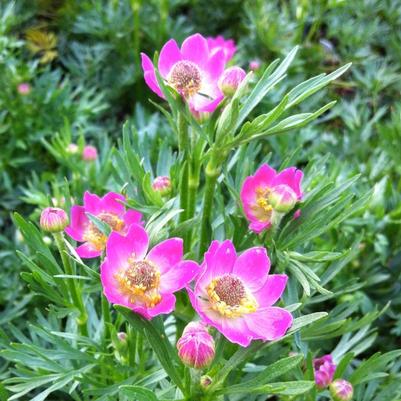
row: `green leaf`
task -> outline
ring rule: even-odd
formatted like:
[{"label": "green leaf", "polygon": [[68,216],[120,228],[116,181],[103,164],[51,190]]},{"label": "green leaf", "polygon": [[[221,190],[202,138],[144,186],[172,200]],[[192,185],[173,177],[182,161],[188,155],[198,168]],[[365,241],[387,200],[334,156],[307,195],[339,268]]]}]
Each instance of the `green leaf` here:
[{"label": "green leaf", "polygon": [[240,384],[229,386],[230,392],[247,392],[251,388],[260,387],[260,385],[264,383],[268,383],[274,379],[281,376],[291,370],[295,369],[300,363],[303,359],[303,355],[298,355],[284,358],[270,365],[252,379]]},{"label": "green leaf", "polygon": [[259,82],[257,84],[244,103],[240,110],[239,116],[235,130],[243,123],[252,110],[256,107],[269,91],[272,88],[285,77],[285,74],[293,60],[298,50],[298,46],[296,46],[286,57],[277,68],[275,71],[274,69],[280,61],[276,60],[268,66]]},{"label": "green leaf", "polygon": [[159,401],[159,400],[154,393],[154,392],[144,387],[131,385],[125,385],[120,387],[120,392],[124,395],[130,397],[135,397],[133,398],[129,398],[133,401],[137,400],[140,401]]},{"label": "green leaf", "polygon": [[300,380],[298,381],[280,382],[268,384],[260,386],[241,387],[233,386],[229,386],[221,391],[221,393],[228,394],[262,394],[267,395],[274,394],[288,396],[294,396],[303,394],[311,390],[315,385],[314,381],[304,381]]},{"label": "green leaf", "polygon": [[131,325],[144,332],[149,342],[157,356],[160,363],[175,384],[183,391],[183,385],[182,380],[177,368],[177,364],[179,363],[178,357],[176,352],[171,345],[167,338],[166,333],[158,331],[153,323],[143,318],[129,309],[119,305],[115,305],[115,309],[123,315]]},{"label": "green leaf", "polygon": [[88,212],[85,212],[85,213],[89,219],[105,236],[109,236],[111,234],[112,230],[112,229],[108,224],[104,222],[94,215]]}]

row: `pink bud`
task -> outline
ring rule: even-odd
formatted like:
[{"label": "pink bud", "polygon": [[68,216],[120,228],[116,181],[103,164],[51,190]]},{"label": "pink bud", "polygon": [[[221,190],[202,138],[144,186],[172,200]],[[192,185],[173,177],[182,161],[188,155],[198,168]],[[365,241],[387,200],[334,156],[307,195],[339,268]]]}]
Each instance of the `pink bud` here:
[{"label": "pink bud", "polygon": [[330,393],[332,396],[334,401],[349,401],[352,399],[353,395],[353,388],[351,383],[343,379],[337,379],[330,384]]},{"label": "pink bud", "polygon": [[84,147],[82,156],[83,160],[88,161],[94,161],[97,159],[97,155],[98,156],[96,147],[95,147],[91,145],[88,145]]},{"label": "pink bud", "polygon": [[71,154],[75,154],[77,153],[79,149],[78,145],[74,143],[71,143],[67,146],[66,151],[67,153]]},{"label": "pink bud", "polygon": [[65,227],[69,225],[69,220],[68,216],[65,211],[59,208],[49,207],[43,210],[40,217],[40,227],[45,231],[54,233],[63,231]]},{"label": "pink bud", "polygon": [[250,61],[249,65],[249,69],[252,71],[255,71],[259,69],[261,65],[260,61],[256,59],[251,61]]},{"label": "pink bud", "polygon": [[191,322],[185,328],[182,336],[177,343],[178,354],[183,363],[191,367],[198,369],[206,367],[213,359],[215,355],[215,346],[213,337],[209,334],[205,325],[200,322]]},{"label": "pink bud", "polygon": [[299,209],[295,211],[293,216],[293,220],[294,220],[298,219],[301,215],[301,209]]},{"label": "pink bud", "polygon": [[117,333],[117,337],[121,342],[125,342],[127,338],[127,334],[124,332],[119,332]]},{"label": "pink bud", "polygon": [[219,87],[225,96],[233,96],[238,87],[244,79],[247,73],[241,68],[236,66],[234,66],[225,70],[222,75],[218,83]]},{"label": "pink bud", "polygon": [[19,94],[24,95],[28,95],[30,93],[31,89],[31,87],[29,83],[20,83],[17,88]]},{"label": "pink bud", "polygon": [[324,357],[314,359],[313,363],[314,365],[315,376],[315,380],[317,387],[321,389],[325,388],[332,382],[334,374],[336,369],[336,365],[334,363],[330,354],[322,356]]},{"label": "pink bud", "polygon": [[171,185],[171,181],[169,177],[167,176],[159,176],[154,179],[154,180],[152,184],[152,188],[157,192],[158,192],[163,196],[168,195],[171,191],[172,186]]},{"label": "pink bud", "polygon": [[297,201],[297,196],[293,189],[288,186],[284,184],[273,187],[268,196],[268,201],[273,208],[278,212],[285,213],[291,210],[295,205]]}]

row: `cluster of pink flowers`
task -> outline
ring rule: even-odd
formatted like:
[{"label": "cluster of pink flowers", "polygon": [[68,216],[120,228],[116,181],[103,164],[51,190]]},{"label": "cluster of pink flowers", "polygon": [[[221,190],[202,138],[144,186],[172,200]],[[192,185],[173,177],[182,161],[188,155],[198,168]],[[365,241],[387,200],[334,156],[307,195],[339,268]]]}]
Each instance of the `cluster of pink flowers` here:
[{"label": "cluster of pink flowers", "polygon": [[[125,196],[111,191],[101,198],[86,191],[84,195],[83,206],[74,205],[71,210],[71,224],[65,228],[65,232],[76,241],[83,243],[76,248],[78,255],[84,258],[100,257],[104,252],[104,259],[101,265],[101,280],[105,296],[112,303],[126,306],[148,319],[160,314],[170,313],[174,310],[176,301],[174,293],[184,288],[188,291],[192,305],[204,323],[217,329],[232,342],[246,346],[254,339],[274,340],[283,336],[292,323],[292,315],[284,309],[272,306],[279,300],[286,286],[287,276],[283,274],[275,274],[269,275],[270,261],[265,249],[261,247],[250,248],[238,256],[231,241],[227,240],[223,242],[213,241],[200,267],[195,261],[183,260],[183,241],[179,238],[170,238],[158,244],[149,250],[149,237],[142,225],[142,214],[132,209],[128,210],[124,207]],[[191,328],[186,331],[199,349],[203,350],[202,340],[210,345],[208,334],[205,329],[196,336]],[[180,350],[186,356],[191,341],[181,340]],[[111,232],[108,236],[98,224],[107,224]]]},{"label": "cluster of pink flowers", "polygon": [[[212,242],[200,266],[193,260],[184,260],[183,242],[182,238],[170,238],[149,249],[149,235],[143,226],[142,213],[125,207],[126,197],[112,191],[102,197],[85,192],[82,206],[74,205],[71,210],[70,224],[65,228],[65,232],[80,244],[75,250],[81,258],[104,257],[100,268],[101,280],[104,294],[111,303],[126,306],[147,319],[151,319],[157,315],[171,313],[175,308],[175,292],[186,289],[193,307],[202,321],[189,323],[177,345],[179,354],[184,362],[197,368],[205,367],[214,357],[214,341],[206,326],[214,327],[230,341],[245,347],[253,340],[271,341],[282,338],[293,323],[292,314],[283,308],[274,306],[285,290],[288,278],[285,274],[269,274],[270,260],[265,247],[250,248],[238,255],[231,240]],[[188,104],[191,111],[195,113],[213,112],[226,96],[232,96],[245,77],[245,71],[235,66],[226,68],[226,64],[231,60],[236,50],[234,42],[220,37],[206,39],[198,33],[186,39],[180,48],[174,40],[169,40],[162,48],[158,62],[158,71],[165,83],[176,90]],[[271,167],[264,163],[253,176],[246,177],[241,190],[241,200],[250,229],[258,233],[279,223],[283,215],[291,210],[302,197],[301,184],[303,173],[292,166],[278,173]],[[163,92],[156,77],[155,67],[149,57],[142,53],[142,63],[145,81],[154,92],[164,98]],[[164,196],[171,191],[170,177],[156,177],[152,185],[154,190]],[[328,361],[323,361],[319,366],[315,365],[317,381],[326,380],[325,374],[329,374],[331,382],[333,371],[326,372]],[[96,147],[86,146],[83,153],[84,160],[94,160],[97,156]],[[72,143],[67,151],[74,154],[79,148]],[[58,215],[51,216],[60,231]],[[66,218],[63,227],[69,223]]]},{"label": "cluster of pink flowers", "polygon": [[[198,33],[185,39],[180,49],[175,40],[171,39],[161,49],[157,67],[161,77],[167,85],[175,89],[187,102],[191,111],[196,115],[213,112],[223,100],[225,95],[232,94],[247,74],[239,66],[233,70],[225,72],[227,62],[231,60],[236,50],[234,42],[220,37],[207,39]],[[142,65],[145,81],[152,91],[164,99],[164,95],[157,80],[155,68],[152,61],[146,54],[142,53]]]}]

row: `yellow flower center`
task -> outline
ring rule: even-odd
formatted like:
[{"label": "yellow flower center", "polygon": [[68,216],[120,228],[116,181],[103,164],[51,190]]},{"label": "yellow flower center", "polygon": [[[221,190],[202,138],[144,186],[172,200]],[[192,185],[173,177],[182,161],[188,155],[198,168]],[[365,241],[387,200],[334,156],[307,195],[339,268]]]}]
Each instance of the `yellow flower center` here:
[{"label": "yellow flower center", "polygon": [[[84,240],[90,243],[95,249],[99,251],[104,249],[107,241],[107,236],[102,233],[93,222],[90,222],[85,232],[84,236]],[[108,224],[113,231],[121,232],[124,228],[125,225],[123,220],[120,219],[117,215],[110,213],[104,213],[97,215],[96,217],[106,224]]]},{"label": "yellow flower center", "polygon": [[134,304],[143,305],[147,307],[153,307],[161,301],[161,296],[158,291],[160,280],[160,273],[155,265],[148,261],[144,260],[140,261],[136,261],[131,258],[129,261],[129,266],[128,268],[117,273],[115,277],[123,294],[129,297],[129,301]]},{"label": "yellow flower center", "polygon": [[223,316],[230,318],[236,318],[246,314],[252,313],[256,311],[258,307],[258,305],[254,297],[246,289],[241,279],[231,274],[226,274],[211,281],[207,288],[207,291],[211,305],[211,308],[219,313]]},{"label": "yellow flower center", "polygon": [[251,207],[254,213],[256,218],[261,221],[267,221],[271,219],[273,208],[268,201],[268,196],[271,191],[267,188],[259,187],[256,191],[256,204]]},{"label": "yellow flower center", "polygon": [[167,80],[169,84],[185,97],[189,97],[194,95],[200,90],[202,78],[201,77],[201,73],[198,67],[195,63],[188,61],[179,61],[175,63],[170,72]]}]

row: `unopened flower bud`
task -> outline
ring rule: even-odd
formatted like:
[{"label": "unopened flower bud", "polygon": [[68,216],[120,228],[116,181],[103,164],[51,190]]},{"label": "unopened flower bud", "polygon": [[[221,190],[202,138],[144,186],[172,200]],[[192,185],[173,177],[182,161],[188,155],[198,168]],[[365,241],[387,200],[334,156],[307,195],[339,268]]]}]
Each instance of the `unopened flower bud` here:
[{"label": "unopened flower bud", "polygon": [[20,83],[17,88],[19,94],[24,96],[29,94],[31,90],[31,87],[29,83]]},{"label": "unopened flower bud", "polygon": [[158,192],[163,196],[164,196],[168,195],[171,191],[171,181],[169,177],[167,176],[159,176],[154,179],[154,180],[152,184],[152,187],[154,191]]},{"label": "unopened flower bud", "polygon": [[249,69],[252,71],[255,71],[259,69],[261,65],[259,60],[255,60],[257,59],[250,61],[249,65]]},{"label": "unopened flower bud", "polygon": [[117,333],[117,337],[121,342],[125,342],[127,338],[127,334],[124,332],[119,332]]},{"label": "unopened flower bud", "polygon": [[268,201],[275,211],[282,213],[285,213],[291,210],[295,205],[297,201],[297,195],[289,186],[282,184],[283,185],[278,185],[273,188],[270,192],[268,196]]},{"label": "unopened flower bud", "polygon": [[329,354],[321,357],[322,358],[317,358],[313,360],[314,370],[315,382],[318,388],[323,389],[325,388],[332,382],[334,374],[335,374],[336,366],[333,361],[332,356]]},{"label": "unopened flower bud", "polygon": [[219,87],[225,96],[232,96],[246,76],[246,72],[242,68],[234,66],[225,70],[222,75],[219,81]]},{"label": "unopened flower bud", "polygon": [[330,384],[329,389],[334,401],[349,401],[352,399],[353,395],[353,388],[351,383],[343,379],[337,379]]},{"label": "unopened flower bud", "polygon": [[200,383],[201,387],[205,389],[211,385],[212,383],[212,379],[211,377],[207,375],[203,375],[202,377],[201,375]]},{"label": "unopened flower bud", "polygon": [[65,227],[69,225],[69,220],[68,216],[65,211],[59,208],[49,207],[42,211],[40,218],[40,227],[45,231],[54,233],[63,231]]},{"label": "unopened flower bud", "polygon": [[98,156],[96,147],[95,147],[91,145],[86,145],[83,150],[82,158],[86,161],[94,161],[97,159],[97,155]]},{"label": "unopened flower bud", "polygon": [[66,148],[66,152],[72,155],[73,154],[78,154],[76,153],[80,150],[79,149],[78,145],[74,143],[70,143]]},{"label": "unopened flower bud", "polygon": [[177,345],[178,353],[180,358],[186,365],[200,370],[210,364],[215,355],[215,346],[213,337],[209,334],[205,325],[200,322],[190,322],[184,330],[182,337],[178,340]]}]

